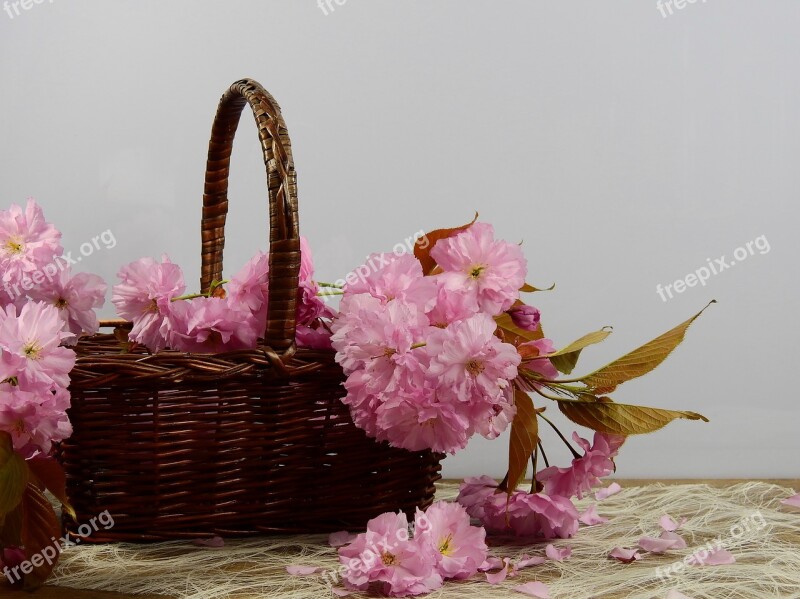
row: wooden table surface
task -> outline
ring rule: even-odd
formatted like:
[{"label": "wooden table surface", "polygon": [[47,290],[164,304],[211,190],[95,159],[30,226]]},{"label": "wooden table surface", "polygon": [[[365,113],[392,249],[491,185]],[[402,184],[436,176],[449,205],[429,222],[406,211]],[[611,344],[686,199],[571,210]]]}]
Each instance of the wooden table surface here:
[{"label": "wooden table surface", "polygon": [[[142,595],[132,595],[108,592],[87,591],[47,586],[38,590],[33,596],[37,599],[164,599],[164,596]],[[667,484],[691,484],[704,483],[716,487],[723,487],[752,480],[753,479],[711,479],[707,480],[693,479],[660,480],[640,479],[614,479],[624,486],[638,486],[660,482]],[[758,479],[765,482],[793,488],[800,491],[800,479]],[[3,586],[0,586],[0,596],[12,596],[11,593],[5,592]],[[14,596],[23,597],[27,595],[14,594]]]}]

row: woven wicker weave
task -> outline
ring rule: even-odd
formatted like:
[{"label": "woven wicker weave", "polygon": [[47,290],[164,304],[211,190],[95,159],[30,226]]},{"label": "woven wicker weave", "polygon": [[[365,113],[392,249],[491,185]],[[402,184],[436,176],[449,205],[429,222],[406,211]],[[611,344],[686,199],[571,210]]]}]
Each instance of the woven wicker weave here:
[{"label": "woven wicker weave", "polygon": [[[249,79],[232,84],[220,102],[210,141],[202,219],[202,289],[221,279],[229,169],[232,143],[244,105],[249,104],[255,116],[268,174],[270,217],[270,302],[265,341],[259,348],[206,356],[165,350],[154,355],[140,349],[124,354],[114,333],[99,334],[80,342],[71,384],[73,436],[60,447],[59,455],[68,475],[68,492],[82,524],[106,510],[114,517],[114,528],[92,534],[91,541],[140,541],[282,532],[319,532],[363,527],[367,520],[384,511],[403,510],[408,512],[433,500],[435,481],[440,478],[440,455],[429,452],[412,453],[376,443],[353,425],[347,407],[341,402],[343,373],[330,352],[295,348],[295,306],[300,262],[296,179],[289,138],[278,104],[260,85]],[[77,524],[65,522],[68,532],[75,533]],[[117,333],[130,325],[119,321]]]}]

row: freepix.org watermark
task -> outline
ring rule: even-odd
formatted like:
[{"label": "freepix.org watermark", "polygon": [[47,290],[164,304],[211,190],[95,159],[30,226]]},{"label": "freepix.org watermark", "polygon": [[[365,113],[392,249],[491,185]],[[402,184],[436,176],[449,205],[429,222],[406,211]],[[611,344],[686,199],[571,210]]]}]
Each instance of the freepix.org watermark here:
[{"label": "freepix.org watermark", "polygon": [[687,6],[699,2],[704,4],[707,0],[658,0],[656,3],[656,7],[664,18],[673,15],[675,11],[683,10]]},{"label": "freepix.org watermark", "polygon": [[722,256],[713,260],[708,257],[707,264],[698,268],[684,277],[666,285],[658,284],[655,290],[664,303],[673,298],[675,294],[681,294],[689,288],[699,285],[705,286],[710,278],[717,275],[756,254],[763,255],[770,252],[771,248],[766,236],[762,235],[733,250],[732,259]]},{"label": "freepix.org watermark", "polygon": [[7,295],[13,300],[41,284],[46,280],[50,282],[62,271],[81,262],[83,258],[88,257],[102,249],[113,249],[118,244],[113,232],[109,229],[95,236],[89,241],[82,243],[79,247],[78,252],[69,251],[56,258],[41,269],[27,275],[17,284],[4,283],[3,288]]},{"label": "freepix.org watermark", "polygon": [[335,6],[343,6],[348,0],[317,0],[317,4],[321,11],[326,16],[335,11]]},{"label": "freepix.org watermark", "polygon": [[[19,583],[24,575],[32,574],[34,568],[42,567],[45,563],[49,566],[53,565],[64,550],[80,543],[80,538],[74,540],[64,537],[58,539],[51,537],[52,542],[39,552],[33,555],[28,559],[11,568],[5,567],[3,574],[11,584]],[[80,525],[76,532],[79,537],[88,537],[93,533],[99,531],[101,526],[105,531],[113,528],[115,524],[114,519],[107,510],[92,518],[86,523]]]},{"label": "freepix.org watermark", "polygon": [[668,566],[656,568],[655,575],[662,581],[682,572],[689,566],[697,565],[702,566],[713,553],[732,545],[745,537],[754,535],[767,527],[767,522],[759,510],[749,516],[744,517],[730,527],[727,537],[719,536],[680,560]]},{"label": "freepix.org watermark", "polygon": [[22,15],[22,11],[29,11],[36,5],[42,4],[46,2],[52,4],[54,0],[12,0],[14,1],[5,0],[3,3],[3,10],[11,20]]}]

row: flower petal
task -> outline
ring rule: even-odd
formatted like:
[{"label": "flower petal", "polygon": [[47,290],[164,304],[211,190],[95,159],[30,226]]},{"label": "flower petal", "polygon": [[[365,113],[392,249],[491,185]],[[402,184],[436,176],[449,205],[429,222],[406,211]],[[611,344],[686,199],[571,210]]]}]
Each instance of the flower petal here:
[{"label": "flower petal", "polygon": [[675,539],[647,537],[643,537],[638,541],[638,545],[641,549],[657,554],[661,554],[670,549],[674,548],[677,543]]},{"label": "flower petal", "polygon": [[193,545],[201,547],[214,548],[221,548],[225,546],[224,540],[220,536],[216,536],[208,539],[197,539],[193,540]]},{"label": "flower petal", "polygon": [[659,538],[675,541],[671,548],[672,549],[684,549],[688,546],[685,541],[681,536],[674,532],[668,532],[666,531],[661,534]]},{"label": "flower petal", "polygon": [[723,549],[719,549],[708,554],[708,556],[701,560],[698,557],[699,565],[707,565],[712,566],[733,564],[736,561],[734,555],[728,551]]},{"label": "flower petal", "polygon": [[515,570],[520,570],[528,567],[542,564],[546,562],[546,558],[539,556],[528,556],[527,554],[523,554],[514,566]]},{"label": "flower petal", "polygon": [[505,560],[505,565],[502,570],[494,574],[486,572],[486,579],[489,584],[495,585],[499,584],[504,581],[507,577],[509,573],[509,561],[507,557]]},{"label": "flower petal", "polygon": [[340,531],[329,534],[329,545],[332,547],[340,547],[348,544],[352,542],[357,536],[346,531]]},{"label": "flower petal", "polygon": [[541,599],[550,599],[548,586],[541,582],[535,581],[513,587],[513,590],[517,592]]},{"label": "flower petal", "polygon": [[504,562],[499,558],[491,556],[487,558],[479,568],[479,571],[486,571],[490,570],[497,569],[504,567]]},{"label": "flower petal", "polygon": [[798,494],[793,496],[786,499],[781,500],[781,503],[792,508],[800,509],[800,494]]},{"label": "flower petal", "polygon": [[608,519],[598,515],[596,504],[593,504],[588,507],[584,513],[580,516],[579,521],[588,526],[592,526],[608,522]]},{"label": "flower petal", "polygon": [[353,593],[345,589],[333,587],[334,588],[331,588],[332,593],[338,597],[346,597],[352,594]]},{"label": "flower petal", "polygon": [[572,548],[568,546],[563,548],[557,548],[552,544],[547,544],[545,551],[547,557],[554,561],[564,561],[570,557],[572,553]]},{"label": "flower petal", "polygon": [[616,547],[608,554],[609,558],[613,558],[618,560],[624,563],[630,563],[641,559],[641,556],[636,549],[627,549],[619,547]]},{"label": "flower petal", "polygon": [[615,482],[607,487],[599,490],[595,494],[596,500],[600,501],[605,499],[621,491],[622,487],[617,483]]}]

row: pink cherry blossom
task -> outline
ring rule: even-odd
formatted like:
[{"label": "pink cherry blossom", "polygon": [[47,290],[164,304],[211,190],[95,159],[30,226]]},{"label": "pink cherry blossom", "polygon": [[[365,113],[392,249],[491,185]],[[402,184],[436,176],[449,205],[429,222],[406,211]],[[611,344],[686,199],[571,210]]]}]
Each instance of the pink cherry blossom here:
[{"label": "pink cherry blossom", "polygon": [[255,323],[255,318],[251,313],[233,308],[228,300],[214,297],[200,297],[190,300],[182,300],[174,302],[169,316],[170,325],[169,346],[176,350],[194,353],[220,353],[240,349],[249,349],[255,347],[258,335]]},{"label": "pink cherry blossom", "polygon": [[322,316],[329,317],[333,314],[319,295],[319,287],[314,278],[314,269],[313,258],[310,246],[305,237],[300,236],[301,260],[299,275],[299,286],[297,304],[297,323],[304,326],[309,325]]},{"label": "pink cherry blossom", "polygon": [[531,557],[524,553],[520,558],[514,565],[514,569],[518,571],[531,566],[540,565],[546,562],[546,558],[539,556],[535,556]]},{"label": "pink cherry blossom", "polygon": [[472,433],[470,422],[458,400],[443,390],[437,394],[422,387],[414,389],[398,389],[376,409],[376,422],[380,431],[376,436],[378,440],[388,440],[392,446],[417,451],[428,449],[439,452],[454,454],[457,450],[465,448],[469,437]]},{"label": "pink cherry blossom", "polygon": [[120,317],[133,321],[133,328],[129,336],[130,339],[147,347],[154,352],[164,349],[171,331],[171,321],[169,317],[172,311],[172,300],[185,292],[184,278],[179,266],[171,262],[165,254],[161,264],[152,258],[142,258],[123,267],[118,274],[122,282],[114,287],[112,300]]},{"label": "pink cherry blossom", "polygon": [[25,209],[13,203],[8,210],[0,211],[0,274],[1,283],[21,284],[24,278],[29,278],[32,273],[43,270],[45,266],[53,264],[56,257],[61,255],[62,249],[60,244],[61,234],[54,226],[46,221],[41,207],[32,199],[28,199]]},{"label": "pink cherry blossom", "polygon": [[[326,327],[321,325],[314,327],[303,325],[297,325],[296,330],[296,341],[299,347],[310,349],[323,350],[332,350],[331,333]],[[260,334],[264,331],[259,328]]]},{"label": "pink cherry blossom", "polygon": [[438,275],[448,289],[465,289],[475,297],[480,309],[491,316],[495,316],[510,308],[519,296],[519,290],[524,284],[527,271],[527,264],[520,246],[500,240],[494,240],[494,227],[485,223],[476,223],[464,231],[452,237],[439,240],[431,251],[431,255],[444,272]]},{"label": "pink cherry blossom", "polygon": [[588,442],[574,433],[573,438],[584,450],[584,456],[573,459],[571,467],[561,468],[552,466],[541,471],[537,474],[537,480],[544,484],[544,491],[547,495],[570,497],[576,496],[580,499],[594,487],[601,483],[600,479],[615,471],[613,459],[626,438],[595,432],[593,445],[589,446]]},{"label": "pink cherry blossom", "polygon": [[489,532],[527,537],[556,538],[569,538],[577,532],[579,513],[568,497],[551,497],[542,493],[529,493],[517,490],[509,497],[503,492],[497,493],[497,482],[487,477],[482,477],[475,479],[467,479],[462,485],[458,500],[472,517],[480,519]]},{"label": "pink cherry blossom", "polygon": [[233,305],[250,312],[256,319],[256,326],[259,337],[263,335],[266,329],[269,291],[268,281],[269,267],[269,255],[263,252],[259,252],[248,261],[237,274],[232,277],[227,287],[227,296]]},{"label": "pink cherry blossom", "polygon": [[520,328],[529,331],[535,331],[539,329],[541,316],[539,310],[534,307],[522,304],[514,306],[508,311],[513,323]]},{"label": "pink cherry blossom", "polygon": [[475,574],[487,556],[487,546],[485,542],[486,531],[482,528],[471,526],[469,516],[462,506],[456,503],[440,501],[429,507],[424,513],[417,509],[415,520],[415,538],[431,543],[439,556],[437,567],[442,577],[448,579],[465,579]]},{"label": "pink cherry blossom", "polygon": [[505,388],[501,397],[497,402],[475,402],[474,406],[470,408],[471,419],[475,424],[475,430],[484,437],[491,440],[500,436],[512,422],[517,410],[514,401],[513,387],[509,386]]},{"label": "pink cherry blossom", "polygon": [[65,411],[69,406],[69,393],[62,388],[55,393],[47,385],[33,385],[29,391],[3,382],[0,386],[0,430],[11,434],[14,449],[26,458],[39,454],[49,454],[53,443],[69,437],[73,431]]},{"label": "pink cherry blossom", "polygon": [[497,585],[505,581],[508,576],[513,576],[513,571],[510,558],[503,558],[501,570],[495,573],[486,572],[485,576],[488,583],[492,585]]},{"label": "pink cherry blossom", "polygon": [[442,578],[437,569],[437,555],[432,546],[422,539],[409,539],[408,522],[404,514],[386,513],[368,522],[366,533],[360,534],[351,544],[339,549],[339,561],[344,566],[343,579],[345,586],[351,590],[367,591],[373,585],[382,593],[391,596],[417,595],[427,593],[442,586]]},{"label": "pink cherry blossom", "polygon": [[69,374],[75,362],[76,357],[74,351],[60,346],[62,341],[70,335],[62,330],[64,325],[60,317],[58,309],[40,302],[29,302],[24,305],[18,313],[14,305],[7,306],[0,327],[0,347],[4,350],[0,356],[0,371],[7,373],[12,370],[22,387],[41,384],[58,386],[64,388],[69,385]]},{"label": "pink cherry blossom", "polygon": [[30,290],[28,294],[32,300],[45,302],[58,308],[61,319],[65,324],[65,329],[75,335],[67,342],[74,345],[82,335],[93,335],[99,330],[99,322],[95,310],[100,308],[104,305],[107,286],[100,276],[86,273],[78,273],[72,276],[68,268],[60,271],[51,279],[47,279],[40,285]]},{"label": "pink cherry blossom", "polygon": [[491,399],[498,400],[502,398],[504,390],[517,375],[517,367],[520,362],[520,357],[513,345],[502,342],[494,335],[497,325],[492,317],[484,313],[479,313],[471,318],[455,323],[444,329],[436,329],[429,335],[427,350],[431,358],[429,372],[431,376],[438,377],[442,385],[450,386],[466,401]]},{"label": "pink cherry blossom", "polygon": [[478,313],[479,308],[475,297],[466,290],[462,289],[450,289],[440,284],[437,291],[435,303],[433,307],[427,314],[432,326],[444,328],[451,324],[471,317]]},{"label": "pink cherry blossom", "polygon": [[369,255],[366,263],[355,270],[355,282],[350,282],[351,275],[346,278],[347,282],[344,288],[345,295],[342,306],[342,311],[347,311],[346,304],[348,298],[356,295],[367,294],[378,299],[383,303],[388,303],[395,299],[399,299],[416,306],[424,312],[432,309],[436,301],[437,283],[433,277],[424,277],[420,263],[413,255],[405,254],[386,253]]}]

